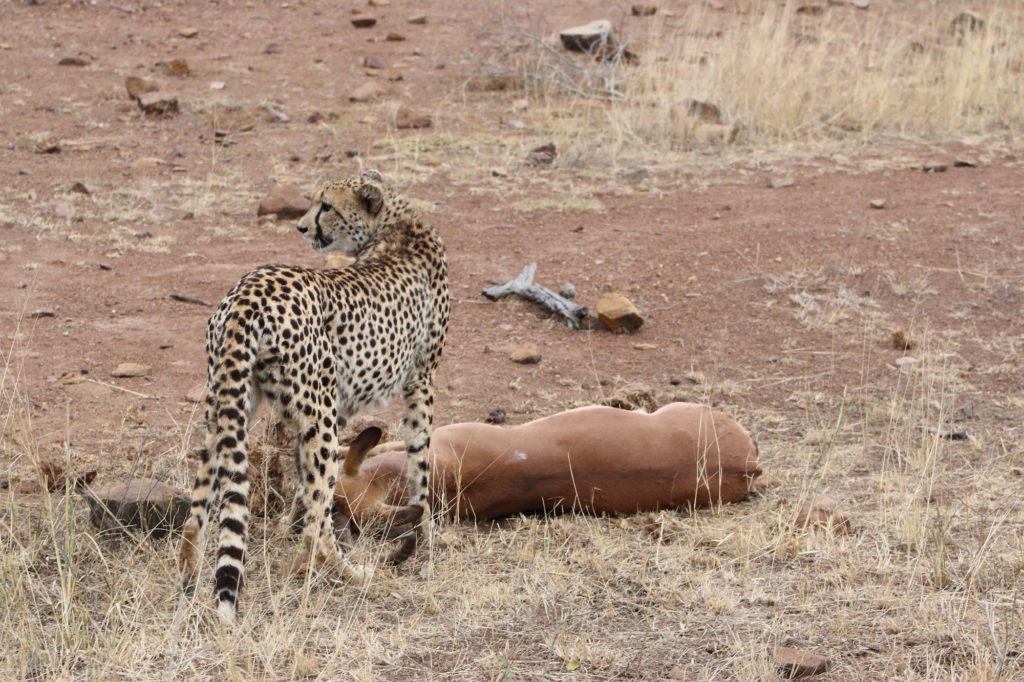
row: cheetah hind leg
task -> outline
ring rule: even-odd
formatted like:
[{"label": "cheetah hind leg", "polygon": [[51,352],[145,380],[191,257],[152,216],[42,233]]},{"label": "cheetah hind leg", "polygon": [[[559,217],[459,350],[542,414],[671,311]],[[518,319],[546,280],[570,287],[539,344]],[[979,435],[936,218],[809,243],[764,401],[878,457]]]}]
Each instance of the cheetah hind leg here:
[{"label": "cheetah hind leg", "polygon": [[218,489],[216,460],[210,455],[211,449],[205,446],[200,452],[201,462],[193,488],[190,515],[183,529],[178,565],[181,572],[182,589],[187,594],[191,594],[195,586],[199,562],[205,542],[205,536],[211,509]]}]

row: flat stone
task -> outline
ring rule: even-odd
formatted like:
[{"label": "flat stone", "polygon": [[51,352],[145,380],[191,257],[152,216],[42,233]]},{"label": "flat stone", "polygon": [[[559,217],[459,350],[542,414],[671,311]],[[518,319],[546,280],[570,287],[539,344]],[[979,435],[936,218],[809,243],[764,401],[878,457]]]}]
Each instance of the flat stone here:
[{"label": "flat stone", "polygon": [[920,361],[916,358],[911,356],[906,356],[898,358],[894,361],[894,365],[901,368],[909,367],[918,363]]},{"label": "flat stone", "polygon": [[769,187],[772,189],[778,189],[792,187],[796,185],[795,179],[790,176],[777,176],[771,178],[769,182]]},{"label": "flat stone", "polygon": [[381,58],[374,56],[368,56],[363,58],[363,66],[373,69],[382,70],[386,68],[386,64]]},{"label": "flat stone", "polygon": [[182,490],[152,479],[133,479],[126,482],[83,487],[83,494],[90,508],[90,520],[98,529],[118,531],[135,530],[149,533],[156,539],[181,528],[187,519],[190,511],[190,499]]},{"label": "flat stone", "polygon": [[353,102],[367,102],[375,100],[384,94],[384,88],[378,83],[370,81],[363,84],[350,93],[349,100]]},{"label": "flat stone", "polygon": [[423,14],[411,15],[407,20],[409,24],[420,25],[425,25],[427,22],[427,16]]},{"label": "flat stone", "polygon": [[796,526],[801,529],[810,528],[827,528],[838,534],[849,534],[852,529],[849,519],[838,510],[838,503],[832,498],[826,495],[818,495],[800,507],[796,516]]},{"label": "flat stone", "polygon": [[525,344],[514,350],[509,356],[512,361],[519,364],[536,364],[540,362],[542,358],[541,353],[535,344]]},{"label": "flat stone", "polygon": [[98,192],[98,188],[96,186],[78,181],[76,181],[70,186],[68,191],[72,193],[78,193],[88,195],[92,195]]},{"label": "flat stone", "polygon": [[111,377],[121,378],[144,377],[152,373],[151,367],[137,363],[128,362],[119,364],[111,373]]},{"label": "flat stone", "polygon": [[72,66],[81,67],[88,66],[90,61],[82,57],[72,56],[66,57],[59,60],[58,65],[65,66]]},{"label": "flat stone", "polygon": [[572,27],[561,31],[559,35],[561,43],[568,51],[589,51],[601,43],[606,43],[611,39],[612,25],[610,21],[602,19],[579,26]]},{"label": "flat stone", "polygon": [[301,218],[309,209],[310,203],[300,188],[294,185],[279,185],[274,186],[258,206],[257,216],[270,215],[276,216],[278,220],[293,219]]},{"label": "flat stone", "polygon": [[138,105],[147,115],[160,116],[168,116],[179,112],[179,105],[177,97],[171,94],[156,91],[143,94],[137,98]]},{"label": "flat stone", "polygon": [[403,34],[395,32],[389,32],[386,36],[385,40],[389,42],[401,42],[406,40],[406,36]]},{"label": "flat stone", "polygon": [[963,158],[958,158],[954,160],[953,165],[954,167],[965,168],[974,168],[978,165],[977,161],[973,159]]},{"label": "flat stone", "polygon": [[369,28],[376,25],[377,21],[375,17],[368,15],[356,15],[350,19],[353,26],[357,28]]},{"label": "flat stone", "polygon": [[395,121],[396,128],[401,129],[417,129],[428,128],[432,126],[432,116],[415,111],[403,106],[396,112]]},{"label": "flat stone", "polygon": [[636,307],[628,298],[613,290],[606,290],[600,295],[596,308],[597,316],[603,326],[609,330],[616,331],[632,332],[641,327],[644,322]]},{"label": "flat stone", "polygon": [[869,204],[871,208],[876,209],[884,209],[886,205],[887,201],[884,197],[870,200]]},{"label": "flat stone", "polygon": [[192,27],[183,27],[178,30],[178,35],[184,38],[193,38],[197,36],[199,32],[198,28]]},{"label": "flat stone", "polygon": [[851,4],[858,9],[865,10],[869,8],[870,4],[869,0],[852,0]]},{"label": "flat stone", "polygon": [[130,76],[125,79],[125,88],[130,98],[138,100],[142,96],[159,90],[159,85],[155,82],[151,80],[135,76]]},{"label": "flat stone", "polygon": [[775,647],[773,651],[773,657],[780,672],[785,679],[794,679],[813,676],[826,672],[829,668],[829,660],[823,656],[800,650],[786,647]]},{"label": "flat stone", "polygon": [[945,162],[937,161],[931,161],[921,165],[921,170],[927,173],[939,173],[946,172],[948,166]]},{"label": "flat stone", "polygon": [[55,311],[51,309],[39,309],[30,313],[29,316],[30,319],[34,319],[51,318],[55,317]]}]

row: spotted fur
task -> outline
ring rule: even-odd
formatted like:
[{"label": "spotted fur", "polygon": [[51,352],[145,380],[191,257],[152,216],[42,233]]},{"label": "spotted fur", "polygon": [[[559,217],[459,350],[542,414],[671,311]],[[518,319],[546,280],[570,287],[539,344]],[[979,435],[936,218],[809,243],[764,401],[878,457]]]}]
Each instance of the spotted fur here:
[{"label": "spotted fur", "polygon": [[428,472],[427,460],[433,417],[433,377],[441,355],[450,314],[446,253],[441,239],[375,170],[322,185],[314,194],[311,207],[296,227],[318,252],[341,250],[357,259],[349,268],[323,271],[277,265],[263,266],[244,276],[228,294],[209,321],[207,336],[208,384],[206,403],[207,438],[179,556],[185,588],[193,586],[212,504],[219,498],[219,542],[215,576],[218,611],[225,622],[233,621],[243,580],[248,516],[248,422],[261,395],[270,401],[274,414],[297,434],[298,502],[303,510],[303,540],[310,557],[334,564],[352,578],[359,575],[337,546],[332,527],[333,493],[339,469],[338,434],[354,413],[402,393],[405,405],[403,432],[411,472],[411,501],[427,510]]}]

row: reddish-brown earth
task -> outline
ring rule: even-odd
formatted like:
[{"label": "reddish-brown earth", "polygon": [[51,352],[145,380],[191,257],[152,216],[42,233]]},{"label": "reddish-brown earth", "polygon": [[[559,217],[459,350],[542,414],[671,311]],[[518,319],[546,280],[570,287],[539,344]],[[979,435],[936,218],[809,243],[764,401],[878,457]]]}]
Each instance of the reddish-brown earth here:
[{"label": "reddish-brown earth", "polygon": [[[429,216],[449,244],[453,319],[437,384],[437,423],[479,420],[500,406],[514,424],[576,405],[602,401],[622,385],[645,385],[661,397],[708,401],[738,414],[759,437],[766,471],[783,464],[802,423],[832,424],[843,391],[885,399],[909,380],[890,337],[901,329],[917,346],[909,352],[955,375],[954,403],[973,404],[976,433],[1019,434],[1022,251],[1021,202],[1024,168],[1015,155],[978,146],[906,147],[888,163],[885,149],[868,149],[864,164],[817,158],[760,169],[751,162],[729,167],[696,156],[685,170],[652,170],[652,182],[630,185],[611,168],[598,188],[584,192],[605,207],[597,212],[521,211],[512,206],[522,198],[561,198],[571,165],[535,168],[512,162],[509,178],[492,177],[491,166],[455,143],[434,144],[440,134],[486,147],[479,134],[506,136],[525,151],[549,139],[543,131],[503,129],[499,120],[517,94],[463,92],[476,63],[472,54],[490,19],[486,7],[457,8],[444,2],[400,3],[369,9],[379,20],[374,28],[356,29],[349,22],[355,3],[119,2],[8,4],[3,9],[0,98],[0,350],[5,400],[16,390],[29,398],[32,441],[42,454],[70,451],[110,480],[131,471],[182,485],[189,477],[184,454],[195,443],[197,412],[189,393],[204,381],[204,330],[211,307],[169,299],[172,293],[215,304],[244,272],[268,262],[323,266],[289,224],[256,220],[256,203],[275,182],[293,182],[310,189],[321,179],[373,166],[394,177],[405,193],[437,207]],[[537,282],[557,291],[563,281],[575,284],[578,301],[591,306],[609,282],[635,301],[646,323],[632,336],[571,330],[528,303],[484,300],[480,288],[510,279],[533,260],[539,263]],[[148,118],[126,97],[124,79],[132,75],[152,78],[178,96],[182,112],[166,118]],[[361,63],[367,55],[401,67],[402,81],[375,77],[389,91],[379,102],[351,103],[347,95],[368,80]],[[399,102],[434,116],[433,129],[395,131],[392,116]],[[559,3],[551,25],[589,21],[600,2]],[[521,343],[536,343],[544,357],[538,365],[516,365],[507,354]],[[11,482],[33,477],[24,457],[0,463]],[[148,365],[148,377],[111,378],[111,371],[123,361]],[[944,173],[913,171],[909,158],[949,160]],[[186,58],[193,75],[170,77],[157,64]],[[785,172],[797,181],[791,188],[769,189],[769,177]],[[289,123],[275,122],[260,108],[267,103],[289,115]],[[951,167],[954,156],[979,158],[977,168]],[[87,66],[57,65],[66,56],[84,56]],[[91,195],[68,192],[76,181],[96,188]],[[36,152],[47,140],[60,141],[59,153]],[[408,24],[408,15],[427,13],[427,25]],[[228,145],[215,144],[214,130],[226,130]],[[384,41],[389,32],[403,33],[406,41]],[[881,211],[869,207],[874,198],[887,199]],[[191,39],[178,32],[188,26],[199,28]]]}]

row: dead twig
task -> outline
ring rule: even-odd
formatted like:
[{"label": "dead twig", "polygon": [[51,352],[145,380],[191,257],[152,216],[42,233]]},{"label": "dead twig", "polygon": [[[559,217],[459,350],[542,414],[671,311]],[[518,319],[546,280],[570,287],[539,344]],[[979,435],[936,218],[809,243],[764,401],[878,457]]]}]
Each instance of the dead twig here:
[{"label": "dead twig", "polygon": [[535,302],[564,317],[567,321],[567,325],[572,329],[579,329],[581,320],[587,315],[587,307],[572,302],[544,287],[534,284],[533,280],[537,267],[537,263],[532,263],[524,268],[518,276],[504,285],[495,286],[483,289],[482,294],[492,301],[514,294]]}]

